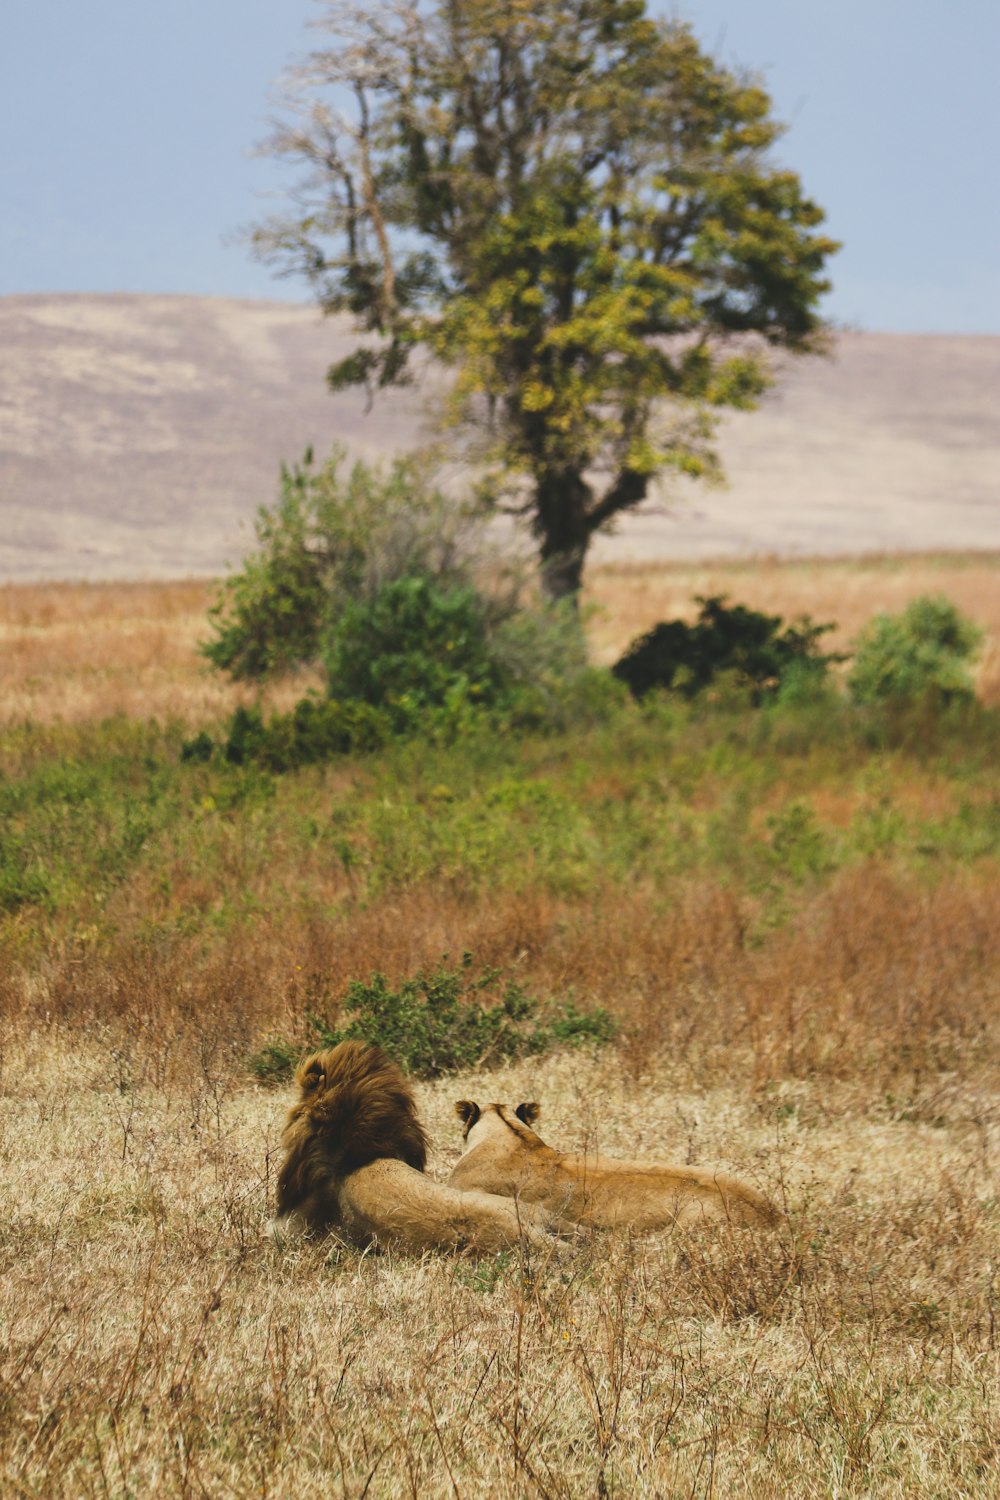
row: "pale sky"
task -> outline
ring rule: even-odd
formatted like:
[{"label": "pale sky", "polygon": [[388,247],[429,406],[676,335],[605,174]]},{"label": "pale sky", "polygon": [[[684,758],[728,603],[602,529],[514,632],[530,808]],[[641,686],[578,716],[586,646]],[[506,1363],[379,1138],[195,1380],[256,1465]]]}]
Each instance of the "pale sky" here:
[{"label": "pale sky", "polygon": [[[250,148],[264,135],[276,76],[311,46],[307,21],[321,12],[312,0],[5,0],[0,45],[0,295],[47,292],[158,292],[306,300],[306,290],[254,263],[235,233],[276,205],[266,194],[288,179],[286,168],[252,156]],[[845,245],[830,267],[834,285],[824,311],[840,325],[881,331],[1000,333],[1000,3],[987,0],[661,0],[649,8],[689,20],[703,44],[723,61],[759,70],[788,129],[778,153],[828,213],[828,230]]]}]

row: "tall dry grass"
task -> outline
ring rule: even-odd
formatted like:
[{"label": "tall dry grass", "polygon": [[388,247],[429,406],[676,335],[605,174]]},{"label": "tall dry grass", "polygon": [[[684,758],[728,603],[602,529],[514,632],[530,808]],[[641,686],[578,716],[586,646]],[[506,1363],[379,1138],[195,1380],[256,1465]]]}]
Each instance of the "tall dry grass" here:
[{"label": "tall dry grass", "polygon": [[268,911],[261,900],[253,923],[187,931],[148,920],[140,888],[110,910],[105,929],[81,927],[50,942],[41,961],[33,949],[19,959],[16,931],[8,937],[0,983],[0,1015],[10,1035],[57,1026],[69,1033],[95,1029],[121,1051],[125,1079],[184,1077],[210,1056],[226,1071],[245,1074],[248,1055],[273,1033],[308,1044],[310,1015],[333,1020],[349,982],[378,970],[394,983],[450,954],[471,950],[478,966],[502,968],[538,995],[572,995],[583,1007],[607,1006],[621,1023],[620,1057],[624,1073],[640,1079],[650,1058],[670,1055],[672,1068],[691,1087],[709,1087],[720,1072],[749,1093],[799,1078],[855,1081],[881,1103],[888,1092],[920,1111],[942,1089],[977,1087],[996,1077],[1000,1052],[1000,888],[988,863],[936,880],[888,871],[876,861],[848,867],[772,928],[771,900],[701,880],[676,887],[668,901],[654,890],[610,888],[584,901],[539,890],[488,892],[475,896],[427,882],[374,902],[343,896],[336,903]]},{"label": "tall dry grass", "polygon": [[419,1103],[437,1146],[433,1171],[445,1173],[459,1146],[450,1101],[461,1094],[542,1098],[550,1140],[731,1166],[764,1186],[788,1213],[777,1233],[693,1229],[644,1239],[597,1234],[553,1259],[364,1256],[332,1239],[279,1253],[264,1241],[282,1102],[206,1067],[164,1083],[122,1079],[114,1047],[51,1027],[7,1050],[4,1098],[2,1410],[3,1493],[28,1496],[526,1496],[993,1496],[998,1482],[996,1209],[983,1193],[996,1167],[996,1110],[973,1092],[943,1100],[933,1121],[878,1107],[856,1083],[806,1080],[754,1095],[721,1073],[709,1087],[688,1088],[666,1052],[633,1078],[614,1055],[564,1058],[419,1088]]},{"label": "tall dry grass", "polygon": [[[0,585],[0,725],[20,722],[85,721],[115,714],[180,719],[193,726],[222,717],[256,697],[256,692],[229,683],[199,656],[196,645],[208,635],[207,612],[216,595],[215,583],[193,580],[188,582],[25,584]],[[829,645],[841,650],[876,611],[896,612],[921,593],[944,593],[987,632],[977,682],[986,701],[1000,702],[1000,557],[999,553],[924,557],[677,564],[624,564],[591,568],[585,591],[591,645],[597,661],[613,662],[636,636],[664,618],[694,617],[694,596],[720,594],[789,619],[804,613],[839,623]],[[266,689],[264,702],[284,710],[318,680],[306,674]]]},{"label": "tall dry grass", "polygon": [[[185,582],[7,584],[0,587],[0,724],[65,722],[80,723],[115,715],[181,720],[192,725],[217,720],[257,698],[257,691],[231,684],[198,655],[197,645],[208,636],[208,610],[216,595],[215,584],[194,580]],[[264,702],[282,710],[292,705],[317,680],[305,673],[266,690]]]}]

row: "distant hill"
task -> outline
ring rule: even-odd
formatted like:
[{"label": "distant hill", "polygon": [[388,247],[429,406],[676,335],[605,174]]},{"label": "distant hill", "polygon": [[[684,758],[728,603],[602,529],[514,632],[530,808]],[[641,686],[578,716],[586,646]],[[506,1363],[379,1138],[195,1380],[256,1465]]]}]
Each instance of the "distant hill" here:
[{"label": "distant hill", "polygon": [[[310,443],[322,454],[336,439],[368,457],[407,447],[430,434],[418,389],[390,393],[367,414],[358,394],[332,396],[324,387],[324,369],[354,344],[346,325],[322,320],[315,309],[280,303],[158,296],[47,295],[0,298],[0,579],[163,577],[217,574],[249,548],[255,507],[274,498],[280,459],[295,460]],[[735,415],[725,421],[721,445],[729,489],[680,488],[650,513],[629,518],[600,547],[600,557],[688,558],[768,553],[803,554],[997,547],[1000,537],[1000,337],[848,334],[838,337],[835,359],[792,362],[781,386],[757,413]]]}]

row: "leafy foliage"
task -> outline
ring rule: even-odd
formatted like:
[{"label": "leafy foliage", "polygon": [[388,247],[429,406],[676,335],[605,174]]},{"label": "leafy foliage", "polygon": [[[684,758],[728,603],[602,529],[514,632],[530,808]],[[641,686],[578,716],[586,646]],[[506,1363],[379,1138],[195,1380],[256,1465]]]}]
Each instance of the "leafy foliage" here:
[{"label": "leafy foliage", "polygon": [[326,660],[329,690],[333,695],[387,710],[395,728],[405,730],[430,709],[438,709],[455,700],[474,700],[485,706],[496,703],[505,686],[501,669],[490,648],[488,612],[480,594],[470,586],[437,587],[426,575],[413,575],[385,584],[371,600],[352,602],[343,612],[328,645]]},{"label": "leafy foliage", "polygon": [[[306,169],[292,212],[261,225],[254,241],[261,256],[311,280],[324,311],[351,312],[367,341],[328,373],[334,387],[363,383],[370,391],[409,378],[410,354],[421,344],[459,371],[447,398],[453,422],[489,426],[497,497],[530,516],[552,593],[575,593],[589,539],[617,513],[639,504],[658,473],[714,474],[711,413],[719,407],[751,407],[769,382],[768,345],[803,353],[818,348],[825,262],[837,245],[819,231],[824,216],[793,174],[768,157],[781,132],[760,84],[719,66],[702,52],[688,26],[648,17],[643,0],[548,0],[498,7],[493,0],[402,0],[392,8],[333,7],[325,24],[331,36],[300,70],[288,120],[275,132],[270,148]],[[342,106],[352,95],[358,107],[353,122]]]},{"label": "leafy foliage", "polygon": [[691,699],[723,673],[733,674],[740,683],[750,688],[754,702],[795,682],[822,682],[830,663],[844,659],[834,654],[822,654],[817,647],[821,637],[835,627],[830,624],[813,624],[807,617],[782,629],[783,619],[738,605],[728,606],[723,596],[697,598],[701,611],[693,626],[679,620],[663,622],[635,641],[611,670],[637,698],[641,698],[654,689],[672,689]]},{"label": "leafy foliage", "polygon": [[[394,986],[380,973],[349,985],[341,1009],[347,1023],[336,1027],[311,1017],[309,1046],[327,1047],[352,1038],[379,1043],[412,1074],[427,1078],[466,1068],[494,1065],[503,1060],[542,1053],[556,1046],[609,1042],[618,1031],[612,1016],[601,1008],[579,1011],[572,1001],[544,1006],[494,968],[474,976],[471,955],[466,953],[459,967],[447,965],[447,957],[435,970],[420,972]],[[272,1038],[250,1061],[250,1068],[262,1082],[279,1082],[291,1075],[300,1052],[284,1038]]]},{"label": "leafy foliage", "polygon": [[[236,678],[264,679],[305,663],[325,665],[330,704],[308,697],[289,715],[276,715],[265,725],[258,711],[241,709],[234,715],[224,747],[227,759],[239,765],[254,760],[278,771],[348,752],[377,748],[389,736],[420,728],[438,734],[459,732],[488,709],[525,724],[558,723],[597,695],[588,678],[583,635],[575,611],[529,597],[524,569],[513,553],[503,553],[489,536],[479,503],[461,504],[432,487],[428,470],[414,460],[398,461],[387,473],[357,463],[345,474],[342,453],[336,449],[325,465],[315,469],[310,455],[294,470],[283,469],[280,503],[258,515],[258,549],[226,584],[211,613],[216,637],[201,647],[206,657]],[[183,747],[185,760],[205,760],[214,755],[216,744],[204,730]],[[489,592],[478,582],[488,575]]]},{"label": "leafy foliage", "polygon": [[[321,957],[307,988],[287,959],[330,923],[377,923],[378,911],[421,908],[433,933],[441,904],[467,903],[471,921],[496,945],[490,912],[507,910],[506,943],[538,952],[543,931],[570,956],[576,923],[598,932],[611,900],[627,908],[624,892],[645,893],[666,922],[682,890],[727,888],[778,909],[778,885],[788,913],[814,880],[829,882],[874,856],[889,869],[933,880],[943,871],[989,874],[1000,854],[997,772],[1000,714],[974,699],[944,706],[935,698],[858,708],[841,695],[809,703],[778,696],[761,710],[735,699],[652,694],[640,703],[597,697],[589,719],[574,718],[565,732],[503,733],[485,715],[476,734],[398,737],[332,776],[312,766],[278,777],[255,757],[240,765],[215,748],[209,759],[181,762],[182,727],[112,718],[92,725],[9,726],[0,736],[0,937],[7,996],[20,992],[19,972],[44,950],[57,954],[62,985],[85,953],[96,963],[119,942],[146,944],[158,954],[242,954],[248,945],[273,943],[280,960],[259,979],[260,1002],[324,1013],[337,997],[324,986],[329,964]],[[170,993],[188,993],[179,974]]]},{"label": "leafy foliage", "polygon": [[982,632],[944,596],[923,596],[914,600],[898,615],[878,614],[862,631],[854,644],[854,661],[847,681],[852,695],[860,703],[915,699],[929,692],[937,694],[945,702],[971,699],[975,695],[969,666],[982,640]]},{"label": "leafy foliage", "polygon": [[257,549],[225,583],[211,614],[214,638],[202,644],[203,655],[236,679],[260,680],[321,659],[322,647],[344,611],[374,597],[387,584],[417,573],[446,588],[469,581],[470,569],[482,550],[483,519],[476,507],[450,499],[432,484],[428,467],[416,458],[399,459],[386,471],[358,462],[346,470],[344,450],[336,448],[318,468],[308,450],[301,464],[281,470],[281,492],[276,506],[259,509],[256,525]]},{"label": "leafy foliage", "polygon": [[236,709],[223,750],[226,760],[236,765],[258,763],[269,771],[284,772],[346,754],[375,750],[382,747],[389,738],[390,727],[386,717],[364,703],[327,701],[313,697],[301,700],[289,714],[275,714],[265,723],[259,710]]}]

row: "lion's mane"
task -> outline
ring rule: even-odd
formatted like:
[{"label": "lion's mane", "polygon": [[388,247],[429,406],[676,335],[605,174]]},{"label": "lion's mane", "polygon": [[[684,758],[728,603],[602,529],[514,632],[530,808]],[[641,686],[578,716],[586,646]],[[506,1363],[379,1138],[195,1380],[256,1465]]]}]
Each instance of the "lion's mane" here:
[{"label": "lion's mane", "polygon": [[426,1175],[427,1141],[409,1084],[399,1067],[376,1045],[347,1040],[303,1060],[295,1074],[299,1095],[289,1112],[281,1140],[286,1154],[277,1179],[277,1237],[336,1228],[357,1244],[392,1244],[418,1253],[427,1249],[465,1247],[490,1252],[527,1242],[540,1246],[554,1244],[546,1229],[551,1216],[544,1210],[478,1191],[466,1191],[435,1182]]},{"label": "lion's mane", "polygon": [[295,1079],[300,1096],[290,1110],[281,1141],[287,1153],[277,1181],[277,1209],[280,1216],[311,1206],[305,1215],[318,1227],[329,1223],[334,1215],[339,1182],[377,1159],[400,1160],[418,1172],[425,1172],[428,1142],[417,1115],[415,1100],[405,1075],[380,1047],[358,1041],[347,1041],[308,1057],[299,1064]]}]

